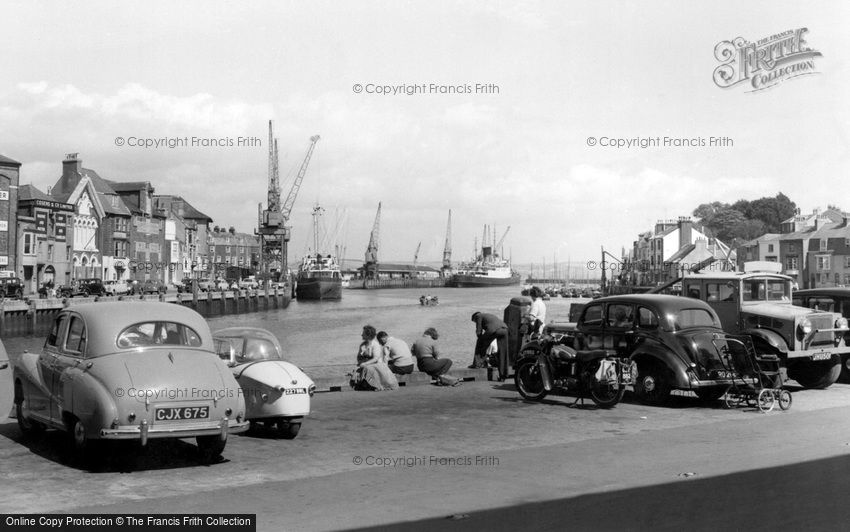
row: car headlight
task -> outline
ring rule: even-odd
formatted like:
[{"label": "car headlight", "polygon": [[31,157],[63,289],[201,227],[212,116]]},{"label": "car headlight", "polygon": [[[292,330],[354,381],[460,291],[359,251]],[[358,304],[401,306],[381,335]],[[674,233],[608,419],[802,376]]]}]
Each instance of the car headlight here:
[{"label": "car headlight", "polygon": [[846,318],[842,317],[842,318],[837,319],[835,323],[835,327],[840,329],[847,328],[848,324],[848,320]]},{"label": "car headlight", "polygon": [[799,324],[798,326],[800,330],[803,335],[809,335],[812,331],[812,324],[808,318],[804,318]]}]

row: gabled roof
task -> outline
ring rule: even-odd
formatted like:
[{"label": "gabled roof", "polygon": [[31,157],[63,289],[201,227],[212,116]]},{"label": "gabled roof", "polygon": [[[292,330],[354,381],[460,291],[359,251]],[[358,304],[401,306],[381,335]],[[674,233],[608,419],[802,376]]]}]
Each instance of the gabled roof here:
[{"label": "gabled roof", "polygon": [[[154,198],[155,203],[157,199],[161,198],[170,204],[172,212],[182,219],[203,221],[207,223],[212,223],[213,219],[195,208],[181,196],[171,195],[155,195]],[[179,204],[179,206],[174,205]]]},{"label": "gabled roof", "polygon": [[22,163],[19,162],[9,158],[2,155],[0,155],[0,165],[5,166],[15,166],[20,167]]},{"label": "gabled roof", "polygon": [[689,254],[696,248],[696,244],[689,244],[681,248],[668,259],[667,258],[667,262],[675,262],[685,257]]}]

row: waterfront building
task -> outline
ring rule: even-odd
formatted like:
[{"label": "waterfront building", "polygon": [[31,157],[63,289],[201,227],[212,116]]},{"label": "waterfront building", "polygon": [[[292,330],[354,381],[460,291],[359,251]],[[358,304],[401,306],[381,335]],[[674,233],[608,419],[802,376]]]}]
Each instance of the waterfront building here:
[{"label": "waterfront building", "polygon": [[194,208],[190,203],[180,196],[170,195],[154,195],[154,208],[158,211],[164,212],[168,219],[174,223],[175,239],[169,240],[170,231],[166,230],[166,238],[169,243],[167,251],[169,263],[175,261],[180,267],[180,280],[184,277],[203,278],[209,276],[210,267],[209,251],[210,239],[209,234],[212,218]]},{"label": "waterfront building", "polygon": [[44,283],[51,283],[55,286],[70,284],[73,264],[73,255],[72,251],[74,206],[68,203],[60,203],[30,184],[20,186],[17,205],[18,239],[18,255],[17,276],[22,279],[24,295],[34,295]]},{"label": "waterfront building", "polygon": [[17,205],[21,163],[4,156],[0,155],[0,271],[16,271],[17,259]]},{"label": "waterfront building", "polygon": [[92,171],[82,168],[82,162],[77,153],[70,153],[63,161],[63,170],[61,176],[49,193],[56,202],[71,204],[74,208],[73,222],[72,263],[71,279],[82,278],[103,278],[102,265],[101,240],[102,236],[101,224],[106,215],[103,204],[92,180]]},{"label": "waterfront building", "polygon": [[260,244],[256,236],[251,234],[236,232],[234,228],[225,231],[216,227],[210,235],[210,253],[212,264],[211,276],[229,279],[238,279],[256,273],[259,267]]},{"label": "waterfront building", "polygon": [[154,188],[149,181],[125,182],[108,181],[108,184],[118,195],[131,216],[129,223],[129,243],[131,247],[128,254],[131,258],[129,272],[129,278],[136,281],[155,280],[167,282],[171,279],[172,266],[166,259],[165,249],[166,245],[166,213],[155,208],[153,198]]}]

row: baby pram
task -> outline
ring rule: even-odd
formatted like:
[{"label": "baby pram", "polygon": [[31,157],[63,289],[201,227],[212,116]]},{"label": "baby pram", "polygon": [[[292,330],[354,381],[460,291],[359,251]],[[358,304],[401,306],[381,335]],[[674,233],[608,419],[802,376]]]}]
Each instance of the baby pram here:
[{"label": "baby pram", "polygon": [[751,337],[727,335],[725,339],[715,341],[720,354],[720,359],[732,381],[725,393],[725,403],[728,408],[744,406],[756,407],[762,412],[770,412],[778,402],[781,411],[791,408],[792,398],[790,391],[782,389],[782,377],[780,371],[780,361],[777,355],[756,353]]}]

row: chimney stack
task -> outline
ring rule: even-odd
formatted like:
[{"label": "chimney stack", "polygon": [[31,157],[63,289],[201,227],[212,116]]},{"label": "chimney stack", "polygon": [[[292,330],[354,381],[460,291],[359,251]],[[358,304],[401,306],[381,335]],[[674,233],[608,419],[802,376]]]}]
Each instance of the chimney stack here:
[{"label": "chimney stack", "polygon": [[692,220],[688,217],[679,217],[678,221],[679,235],[679,249],[681,249],[685,246],[690,245],[692,241]]},{"label": "chimney stack", "polygon": [[65,155],[65,159],[63,162],[63,177],[73,177],[81,175],[82,166],[82,162],[77,153],[70,153]]}]

